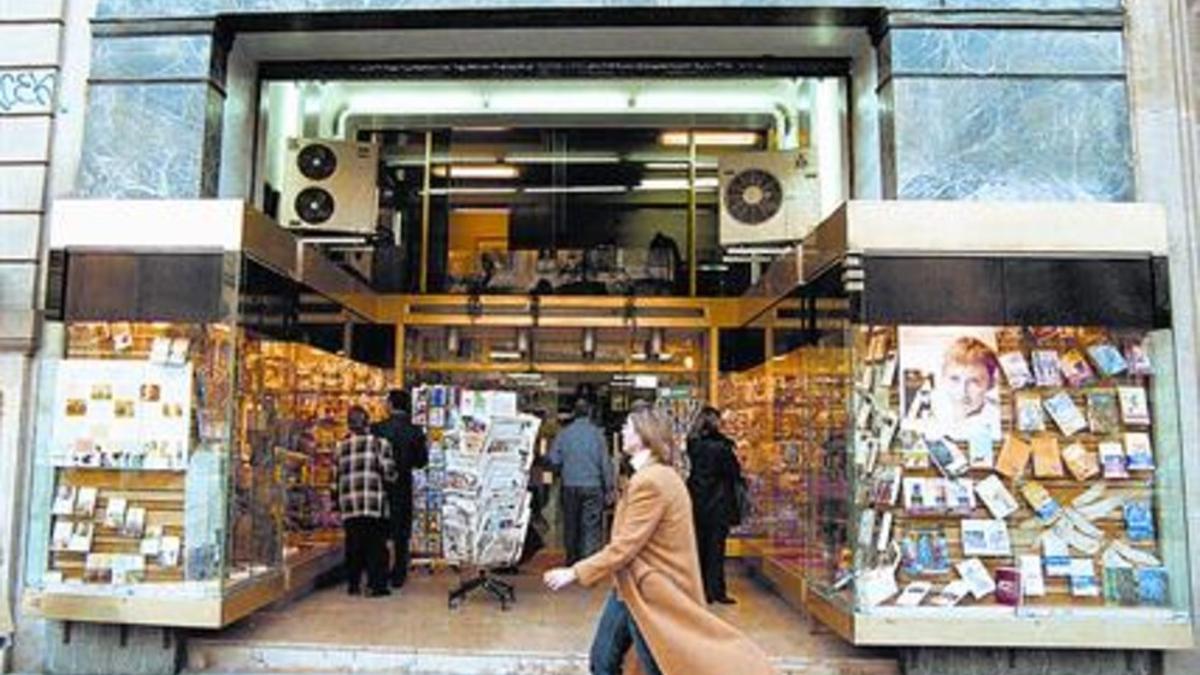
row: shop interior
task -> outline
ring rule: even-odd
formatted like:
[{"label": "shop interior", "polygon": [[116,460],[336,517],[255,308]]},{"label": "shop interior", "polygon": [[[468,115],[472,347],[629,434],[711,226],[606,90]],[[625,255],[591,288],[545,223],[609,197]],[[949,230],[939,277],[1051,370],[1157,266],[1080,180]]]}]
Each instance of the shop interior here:
[{"label": "shop interior", "polygon": [[[169,605],[180,625],[223,630],[198,637],[193,657],[211,666],[246,644],[534,652],[579,660],[606,589],[551,595],[540,588],[539,571],[562,560],[554,491],[541,514],[546,547],[509,579],[517,602],[505,607],[483,592],[449,609],[446,592],[479,565],[461,556],[449,507],[453,455],[469,443],[468,404],[529,421],[526,456],[537,457],[581,395],[593,402],[616,458],[621,418],[635,400],[647,400],[667,414],[681,446],[704,404],[722,409],[724,430],[735,442],[754,508],[729,540],[729,580],[738,605],[713,608],[786,663],[824,659],[895,672],[890,654],[861,647],[912,643],[895,621],[937,634],[966,611],[982,631],[1024,624],[995,590],[980,591],[978,562],[988,580],[1013,567],[1044,585],[1026,604],[1044,613],[1063,611],[1084,622],[1080,641],[1095,641],[1113,612],[1171,630],[1128,639],[1172,641],[1185,630],[1186,583],[1156,593],[1154,585],[1187,572],[1170,506],[1180,497],[1169,368],[1170,338],[1142,290],[1153,285],[1153,259],[1104,282],[1113,305],[1053,313],[1071,303],[1042,292],[1021,312],[991,311],[1030,289],[1003,286],[1034,271],[939,267],[961,251],[921,259],[943,242],[899,235],[947,217],[940,211],[887,214],[848,206],[847,80],[841,77],[550,80],[266,80],[261,92],[252,208],[198,213],[197,222],[230,221],[241,237],[224,252],[191,261],[212,290],[208,307],[154,300],[156,265],[79,249],[82,227],[62,226],[62,312],[50,329],[63,351],[42,365],[57,398],[43,409],[35,494],[47,507],[34,516],[31,539],[50,542],[28,562],[37,606],[50,617],[156,623]],[[332,447],[345,432],[345,411],[357,402],[381,419],[385,391],[395,386],[414,392],[414,416],[431,434],[431,467],[415,476],[413,574],[403,592],[382,600],[351,598],[332,583],[341,562],[341,533],[330,495]],[[925,339],[914,327],[968,325],[989,350],[1009,354],[1060,353],[1082,367],[1079,381],[991,370],[996,437],[954,437],[971,457],[941,456],[901,416],[923,392],[921,374],[902,350]],[[1103,584],[1081,572],[1044,579],[1036,553],[1054,554],[1035,525],[1048,496],[1047,487],[1082,516],[1058,535],[1073,551],[1104,558]],[[951,507],[949,486],[988,482],[1019,434],[1033,434],[1033,481],[1024,482],[1024,460],[1011,476],[1022,503],[1003,488]],[[969,256],[1010,264],[988,234],[1013,213],[983,209],[956,212]],[[79,290],[119,262],[134,278],[138,306],[82,300]],[[972,300],[941,305],[923,297],[920,284],[967,278],[980,285]],[[149,411],[152,429],[116,428],[99,441],[84,421],[112,406],[117,425]],[[1110,416],[1086,386],[1143,396],[1142,407]],[[1125,444],[1124,477],[1092,464],[1118,434]],[[863,287],[863,250],[909,251],[909,268],[873,262]],[[1130,214],[1056,214],[1057,221],[1121,228]],[[865,581],[889,565],[893,546],[904,589],[876,589]],[[1012,516],[1012,537],[985,530],[967,544],[966,523],[999,523]],[[1057,404],[1025,406],[1029,421],[1010,413],[1027,387]],[[158,389],[133,388],[128,410],[118,380],[152,376]],[[942,503],[912,505],[912,490],[942,490]],[[1131,453],[1153,440],[1159,473]],[[1092,278],[1055,257],[1066,278],[1042,271],[1045,280]],[[1089,411],[1082,437],[1069,416],[1075,405]],[[1139,352],[1159,368],[1133,370]],[[1062,242],[1046,240],[1046,250],[1062,258]],[[1021,212],[1030,228],[1046,213]],[[72,424],[50,423],[60,407]],[[136,375],[117,372],[136,360]]]}]

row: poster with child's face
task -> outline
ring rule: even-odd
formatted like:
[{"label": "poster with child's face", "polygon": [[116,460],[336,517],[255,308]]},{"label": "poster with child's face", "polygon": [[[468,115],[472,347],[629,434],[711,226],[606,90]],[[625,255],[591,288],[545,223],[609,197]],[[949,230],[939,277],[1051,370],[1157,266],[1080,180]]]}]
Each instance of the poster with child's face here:
[{"label": "poster with child's face", "polygon": [[901,405],[906,428],[919,431],[927,437],[948,437],[957,441],[968,441],[985,435],[993,441],[1002,440],[999,388],[1000,377],[994,329],[983,327],[940,327],[900,327],[898,333],[900,366],[904,385],[901,392]]}]

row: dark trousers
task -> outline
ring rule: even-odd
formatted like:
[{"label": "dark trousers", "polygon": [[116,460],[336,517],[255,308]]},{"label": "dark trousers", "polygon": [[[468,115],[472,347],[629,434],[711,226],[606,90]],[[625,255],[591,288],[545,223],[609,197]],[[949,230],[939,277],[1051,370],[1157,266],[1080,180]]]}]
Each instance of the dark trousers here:
[{"label": "dark trousers", "polygon": [[712,602],[726,597],[726,588],[724,575],[726,543],[730,526],[697,520],[696,525],[697,546],[701,573],[706,600]]},{"label": "dark trousers", "polygon": [[603,545],[603,527],[604,493],[602,488],[564,487],[562,493],[563,535],[568,565],[574,564],[600,550]]},{"label": "dark trousers", "polygon": [[406,581],[409,566],[411,562],[410,545],[412,534],[413,518],[412,495],[399,495],[390,502],[391,516],[389,520],[389,537],[392,542],[394,554],[390,576],[392,584],[397,587],[402,586]]},{"label": "dark trousers", "polygon": [[591,675],[619,675],[622,671],[622,662],[630,647],[633,646],[642,669],[648,675],[661,675],[653,656],[626,605],[619,599],[614,591],[609,594],[598,624],[589,655],[589,667]]},{"label": "dark trousers", "polygon": [[349,585],[352,590],[360,588],[362,573],[366,571],[369,589],[373,591],[381,591],[387,588],[386,570],[387,566],[387,555],[385,543],[386,533],[385,519],[369,517],[354,517],[344,520],[346,563]]}]

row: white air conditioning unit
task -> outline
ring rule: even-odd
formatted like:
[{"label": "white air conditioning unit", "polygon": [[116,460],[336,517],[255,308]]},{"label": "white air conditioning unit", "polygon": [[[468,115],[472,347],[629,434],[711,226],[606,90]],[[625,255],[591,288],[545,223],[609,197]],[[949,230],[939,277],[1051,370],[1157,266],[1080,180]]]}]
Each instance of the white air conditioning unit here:
[{"label": "white air conditioning unit", "polygon": [[722,157],[719,161],[720,244],[725,247],[740,245],[796,241],[801,239],[819,223],[820,194],[815,163],[807,150],[790,150],[744,153]]},{"label": "white air conditioning unit", "polygon": [[279,208],[280,222],[286,228],[317,233],[350,234],[374,234],[377,226],[378,202],[377,176],[378,148],[375,144],[315,139],[293,138],[287,140],[287,159]]}]

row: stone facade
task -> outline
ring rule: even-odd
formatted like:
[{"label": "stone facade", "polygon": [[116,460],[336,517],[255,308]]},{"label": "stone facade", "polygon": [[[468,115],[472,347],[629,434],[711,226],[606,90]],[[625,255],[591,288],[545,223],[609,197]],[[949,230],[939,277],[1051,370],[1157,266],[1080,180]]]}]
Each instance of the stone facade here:
[{"label": "stone facade", "polygon": [[[0,0],[0,351],[0,480],[0,573],[7,588],[18,589],[18,550],[24,470],[20,448],[31,382],[27,353],[35,347],[39,245],[47,192],[95,197],[189,198],[236,194],[245,177],[254,106],[243,100],[252,90],[255,64],[242,54],[230,59],[228,37],[217,34],[217,15],[557,8],[579,10],[724,8],[879,10],[872,30],[878,49],[863,49],[853,57],[855,196],[908,199],[1151,200],[1169,204],[1174,242],[1188,254],[1172,261],[1179,358],[1184,410],[1197,410],[1197,315],[1186,301],[1200,285],[1196,240],[1200,219],[1200,64],[1200,3],[1193,0],[1135,0],[1126,14],[1120,0],[556,0],[117,0],[72,2],[68,11],[60,0]],[[54,626],[25,630],[21,669],[84,672],[90,667],[155,672],[173,667],[174,651],[150,650],[135,664],[102,654],[113,631],[90,630],[65,651]],[[83,38],[87,55],[86,115],[81,115],[84,83],[62,92],[65,12],[93,13],[96,20]],[[1190,456],[1189,475],[1193,543],[1200,540],[1200,461]],[[924,671],[957,671],[931,651],[912,654],[909,667]],[[1184,656],[1167,659],[1174,672],[1196,672]],[[1200,426],[1191,414],[1185,422],[1185,438],[1200,438]],[[162,636],[139,632],[132,644],[163,644]],[[63,108],[67,95],[81,98],[80,108]],[[1150,667],[1136,657],[1137,671]],[[61,645],[45,651],[43,641]]]}]

